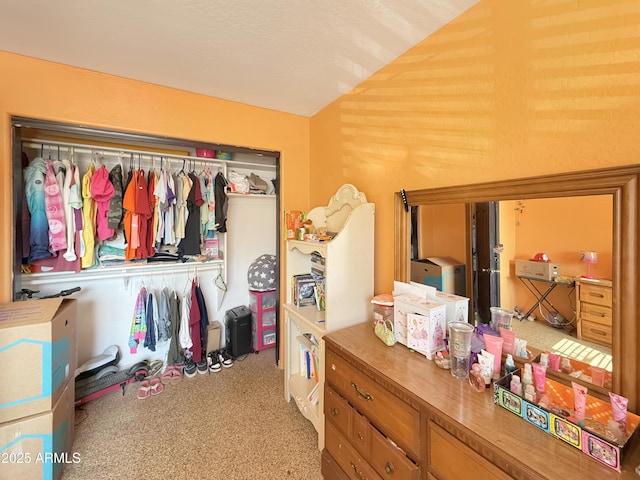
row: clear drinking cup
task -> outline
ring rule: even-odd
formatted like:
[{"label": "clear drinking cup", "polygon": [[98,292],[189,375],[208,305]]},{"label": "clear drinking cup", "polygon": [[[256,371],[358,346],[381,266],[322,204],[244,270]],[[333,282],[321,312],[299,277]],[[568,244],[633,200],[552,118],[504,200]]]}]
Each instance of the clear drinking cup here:
[{"label": "clear drinking cup", "polygon": [[463,322],[452,322],[448,324],[449,332],[449,343],[451,367],[451,372],[452,376],[458,379],[468,379],[470,367],[471,341],[471,335],[475,328],[471,324]]}]

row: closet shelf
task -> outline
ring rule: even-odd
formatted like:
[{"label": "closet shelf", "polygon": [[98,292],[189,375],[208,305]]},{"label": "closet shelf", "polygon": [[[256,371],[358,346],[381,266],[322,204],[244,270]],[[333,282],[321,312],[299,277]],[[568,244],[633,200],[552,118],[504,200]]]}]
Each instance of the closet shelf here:
[{"label": "closet shelf", "polygon": [[203,262],[167,263],[129,265],[125,266],[100,267],[84,270],[78,273],[74,272],[60,272],[26,273],[21,275],[21,282],[23,287],[33,285],[75,282],[79,284],[86,281],[113,278],[119,278],[142,277],[149,275],[169,275],[197,270],[200,271],[208,271],[223,270],[223,259]]}]

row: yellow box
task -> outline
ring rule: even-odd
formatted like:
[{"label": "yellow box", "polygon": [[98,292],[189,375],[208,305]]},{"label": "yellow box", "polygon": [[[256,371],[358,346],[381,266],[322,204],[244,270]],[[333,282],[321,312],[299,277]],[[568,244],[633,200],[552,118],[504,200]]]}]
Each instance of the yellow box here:
[{"label": "yellow box", "polygon": [[0,372],[0,423],[52,410],[70,379],[74,378],[77,361],[76,338],[76,299],[55,299],[32,300],[2,304],[0,308],[0,363],[3,367]]}]

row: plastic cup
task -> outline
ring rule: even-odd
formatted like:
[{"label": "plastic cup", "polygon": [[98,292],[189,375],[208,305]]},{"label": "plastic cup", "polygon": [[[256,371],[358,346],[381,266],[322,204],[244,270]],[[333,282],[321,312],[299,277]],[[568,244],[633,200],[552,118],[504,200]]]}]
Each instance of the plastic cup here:
[{"label": "plastic cup", "polygon": [[471,341],[471,335],[475,328],[471,324],[462,322],[452,322],[448,324],[449,334],[449,343],[451,367],[451,372],[452,376],[458,379],[468,379],[470,367]]},{"label": "plastic cup", "polygon": [[491,316],[491,320],[490,325],[493,330],[500,333],[500,327],[511,330],[511,324],[514,313],[510,311],[497,307],[490,307]]}]

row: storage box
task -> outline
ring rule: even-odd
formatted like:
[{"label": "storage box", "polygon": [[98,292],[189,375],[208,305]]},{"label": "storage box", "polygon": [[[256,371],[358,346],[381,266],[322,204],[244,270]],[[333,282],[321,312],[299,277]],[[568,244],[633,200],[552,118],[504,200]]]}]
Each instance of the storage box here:
[{"label": "storage box", "polygon": [[526,260],[515,260],[515,276],[531,278],[548,281],[553,281],[559,275],[560,269],[559,264],[547,262],[541,262]]},{"label": "storage box", "polygon": [[[469,298],[449,293],[437,291],[433,295],[429,295],[427,298],[436,301],[445,305],[446,309],[446,323],[448,328],[449,323],[454,321],[468,323]],[[447,331],[445,328],[445,335]]]},{"label": "storage box", "polygon": [[2,463],[0,470],[0,480],[26,479],[33,480],[40,479],[53,480],[60,479],[64,464],[81,462],[80,454],[72,452],[72,448],[74,436],[74,392],[73,381],[66,385],[52,410],[0,424],[0,452]]},{"label": "storage box", "polygon": [[213,321],[209,323],[207,331],[207,353],[213,352],[220,349],[221,333],[221,323],[217,321]]},{"label": "storage box", "polygon": [[609,403],[587,394],[586,405],[586,418],[590,419],[583,427],[570,421],[566,416],[559,416],[560,411],[570,413],[573,409],[573,392],[571,387],[547,378],[546,383],[546,389],[553,397],[558,406],[559,410],[551,411],[527,401],[509,390],[512,375],[518,375],[522,378],[520,368],[512,374],[506,375],[494,384],[494,402],[498,405],[519,416],[529,423],[556,437],[574,447],[581,450],[589,456],[617,471],[621,472],[621,464],[624,453],[637,433],[640,418],[633,413],[627,412],[626,429],[627,435],[622,443],[605,436],[607,423],[611,416],[611,407]]},{"label": "storage box", "polygon": [[251,311],[255,312],[259,312],[263,310],[275,308],[276,305],[277,295],[275,290],[265,291],[263,292],[259,291],[249,290],[249,307]]},{"label": "storage box", "polygon": [[466,265],[450,257],[431,257],[426,259],[414,260],[411,261],[411,280],[415,282],[421,283],[432,286],[443,292],[465,296],[466,294]]},{"label": "storage box", "polygon": [[77,364],[76,335],[76,299],[55,299],[33,300],[9,303],[0,305],[0,383],[0,423],[52,410],[61,395],[68,381],[73,378]]},{"label": "storage box", "polygon": [[[433,340],[438,326],[442,330],[446,329],[446,309],[445,305],[425,298],[421,298],[410,294],[405,294],[394,297],[394,333],[397,342],[401,343],[410,348],[414,348],[422,353],[426,355],[429,348],[429,342]],[[409,317],[410,314],[416,314],[426,318]],[[424,328],[429,329],[426,333]]]}]

